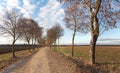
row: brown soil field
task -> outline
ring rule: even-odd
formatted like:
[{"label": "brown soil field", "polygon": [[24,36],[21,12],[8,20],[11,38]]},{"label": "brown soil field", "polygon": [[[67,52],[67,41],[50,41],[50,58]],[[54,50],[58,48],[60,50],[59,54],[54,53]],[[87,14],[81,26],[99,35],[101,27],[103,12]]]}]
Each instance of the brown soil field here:
[{"label": "brown soil field", "polygon": [[[120,46],[96,46],[96,63],[120,63]],[[89,46],[75,46],[74,51],[74,57],[80,58],[88,60],[89,58]],[[71,56],[71,46],[60,46],[59,51],[67,55]]]},{"label": "brown soil field", "polygon": [[[104,73],[120,73],[120,46],[96,46],[96,57],[95,61],[96,59],[96,64],[92,66],[90,66],[88,65],[89,57],[89,48],[91,47],[87,46],[75,46],[74,49],[74,57],[71,57],[71,46],[60,46],[58,50],[57,51],[76,60],[78,64],[83,71],[81,72],[83,73],[87,73],[86,71],[90,72],[91,73],[99,73],[97,72]],[[83,62],[82,64],[80,63]],[[83,64],[85,65],[82,65]],[[85,69],[85,72],[84,71]]]}]

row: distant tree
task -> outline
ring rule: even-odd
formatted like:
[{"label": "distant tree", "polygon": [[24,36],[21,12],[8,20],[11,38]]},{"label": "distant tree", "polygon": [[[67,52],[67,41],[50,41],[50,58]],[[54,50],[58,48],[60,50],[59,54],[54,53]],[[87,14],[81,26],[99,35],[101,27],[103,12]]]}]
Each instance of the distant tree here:
[{"label": "distant tree", "polygon": [[[90,16],[86,18],[86,16],[84,22],[90,23],[89,24],[89,28],[91,33],[90,49],[89,54],[90,60],[89,58],[89,63],[91,64],[95,64],[95,49],[96,43],[100,33],[105,32],[103,31],[108,30],[112,28],[116,28],[117,26],[117,24],[120,20],[120,0],[60,0],[63,1],[66,5],[66,6],[70,4],[71,2],[75,3],[76,2],[79,4],[80,8],[79,8],[80,10],[86,12],[82,15],[88,15]],[[84,24],[84,25],[88,25],[88,24]]]},{"label": "distant tree", "polygon": [[39,39],[37,40],[40,45],[45,46],[46,44],[46,37],[39,37],[41,38],[37,38]]},{"label": "distant tree", "polygon": [[58,46],[59,44],[59,39],[62,35],[63,37],[63,32],[64,32],[63,28],[58,24],[55,25],[51,27],[51,28],[47,30],[47,43],[50,45],[54,44],[54,49],[56,44],[57,38],[58,40]]},{"label": "distant tree", "polygon": [[[21,33],[21,38],[25,40],[26,42],[27,40],[28,45],[30,45],[30,40],[32,40],[32,45],[35,44],[35,43],[39,37],[40,38],[42,35],[42,27],[39,27],[37,23],[32,19],[25,18],[21,18],[21,20],[20,18],[18,23],[19,31],[20,35]],[[29,47],[29,48],[30,48],[31,47]],[[33,42],[33,41],[34,41],[34,42]]]},{"label": "distant tree", "polygon": [[38,43],[37,40],[42,37],[42,30],[43,28],[39,26],[37,22],[33,20],[31,21],[33,29],[32,27],[32,35],[33,33],[32,37],[33,35],[33,40],[34,40],[33,44]]},{"label": "distant tree", "polygon": [[[37,38],[36,34],[37,36],[37,32],[39,32],[38,27],[37,29],[38,25],[37,22],[32,19],[30,19],[31,29],[31,37],[32,45],[34,45],[36,41],[36,36]],[[33,48],[33,47],[32,46],[32,48]]]},{"label": "distant tree", "polygon": [[83,33],[87,33],[89,29],[88,30],[88,25],[84,25],[87,24],[83,21],[86,19],[84,18],[89,16],[85,15],[84,16],[82,15],[86,12],[82,11],[81,10],[79,5],[79,1],[72,1],[68,3],[70,4],[66,7],[65,12],[65,17],[66,27],[71,30],[73,30],[72,44],[71,53],[72,57],[74,54],[74,41],[76,33],[77,32]]},{"label": "distant tree", "polygon": [[57,35],[54,27],[53,27],[47,30],[47,43],[50,47],[53,43],[54,45],[55,46],[57,38]]},{"label": "distant tree", "polygon": [[58,24],[57,24],[53,27],[54,29],[56,36],[57,34],[58,46],[58,50],[59,48],[59,40],[62,35],[63,37],[64,31],[64,29]]},{"label": "distant tree", "polygon": [[[33,22],[33,26],[31,27],[33,27],[32,36],[32,45],[39,44],[37,40],[42,37],[42,30],[43,28],[38,26],[38,22],[37,24],[34,20]],[[33,49],[34,50],[35,50],[34,46]]]},{"label": "distant tree", "polygon": [[47,30],[47,43],[50,45],[54,44],[55,46],[57,39],[61,38],[59,37],[63,35],[63,31],[64,31],[60,25],[56,25]]},{"label": "distant tree", "polygon": [[31,32],[31,26],[29,20],[30,19],[25,18],[21,18],[20,20],[19,18],[18,25],[19,29],[17,30],[19,30],[19,34],[21,34],[20,38],[24,40],[28,43],[29,48],[30,50],[30,46]]},{"label": "distant tree", "polygon": [[19,19],[21,18],[21,14],[13,9],[14,10],[8,11],[6,11],[4,15],[1,15],[0,20],[1,21],[0,28],[2,34],[7,34],[11,36],[12,38],[12,50],[13,58],[17,57],[15,56],[15,52],[14,45],[17,40],[20,36],[20,34],[18,34],[19,29],[18,31],[17,28],[18,30],[18,25],[17,27],[18,23],[17,25]]}]

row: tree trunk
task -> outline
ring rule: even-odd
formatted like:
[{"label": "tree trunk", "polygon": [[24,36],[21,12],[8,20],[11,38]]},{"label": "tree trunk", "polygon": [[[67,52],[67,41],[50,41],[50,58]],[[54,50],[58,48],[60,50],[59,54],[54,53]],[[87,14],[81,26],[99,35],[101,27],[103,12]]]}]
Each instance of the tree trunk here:
[{"label": "tree trunk", "polygon": [[28,46],[29,52],[31,52],[30,43],[28,40]]},{"label": "tree trunk", "polygon": [[15,51],[14,47],[15,41],[13,41],[12,46],[12,50],[13,58],[17,57],[15,55]]},{"label": "tree trunk", "polygon": [[91,31],[91,38],[90,45],[89,58],[90,56],[89,63],[92,64],[90,65],[95,64],[95,50],[96,44],[99,34],[99,28],[98,19],[96,15],[94,15],[91,19],[90,29]]},{"label": "tree trunk", "polygon": [[32,49],[34,50],[33,38],[33,35],[32,38]]},{"label": "tree trunk", "polygon": [[56,43],[55,41],[54,43],[54,49],[56,49],[55,45]]},{"label": "tree trunk", "polygon": [[92,35],[92,38],[90,42],[90,46],[89,57],[90,57],[89,62],[91,65],[94,64],[95,64],[95,49],[98,36],[99,35]]},{"label": "tree trunk", "polygon": [[58,51],[59,49],[59,37],[58,39]]},{"label": "tree trunk", "polygon": [[74,40],[76,31],[75,29],[73,35],[72,39],[72,43],[71,54],[72,58],[74,55]]}]

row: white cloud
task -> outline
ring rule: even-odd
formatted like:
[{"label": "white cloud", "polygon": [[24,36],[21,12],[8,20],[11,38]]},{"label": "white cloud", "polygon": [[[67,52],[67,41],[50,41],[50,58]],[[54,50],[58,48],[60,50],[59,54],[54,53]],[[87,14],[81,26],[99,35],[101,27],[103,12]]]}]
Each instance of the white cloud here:
[{"label": "white cloud", "polygon": [[0,43],[1,44],[5,43],[6,44],[10,44],[11,42],[11,40],[6,37],[0,37],[1,42]]},{"label": "white cloud", "polygon": [[[9,35],[9,40],[8,37],[5,37],[3,36],[1,37],[0,38],[1,41],[0,44],[12,44],[12,40],[13,41]],[[18,39],[15,43],[16,44],[25,44],[26,42],[22,40]]]},{"label": "white cloud", "polygon": [[7,9],[9,10],[10,9],[15,7],[18,8],[19,6],[19,0],[6,0]]},{"label": "white cloud", "polygon": [[1,6],[0,7],[0,12],[2,16],[4,12],[3,11],[4,8]]},{"label": "white cloud", "polygon": [[23,0],[23,8],[30,14],[32,14],[36,6],[33,4],[31,4],[31,0]]},{"label": "white cloud", "polygon": [[[3,11],[1,8],[4,7],[4,9],[9,10],[13,9],[11,8],[16,8],[20,10],[20,12],[24,14],[23,16],[28,17],[32,16],[30,15],[34,13],[33,12],[36,7],[36,5],[35,4],[31,4],[32,1],[30,0],[4,0],[0,3],[0,12]],[[21,2],[24,4],[20,4]],[[22,1],[23,1],[24,2],[22,2]],[[2,4],[2,5],[1,6],[1,4]]]},{"label": "white cloud", "polygon": [[57,22],[62,23],[62,21],[64,17],[64,11],[62,7],[61,9],[61,6],[59,2],[55,0],[49,0],[49,1],[46,6],[45,6],[41,8],[40,7],[39,17],[36,19],[40,22],[38,23],[42,25],[41,26],[45,28],[45,29],[50,27],[56,23],[59,23]]}]

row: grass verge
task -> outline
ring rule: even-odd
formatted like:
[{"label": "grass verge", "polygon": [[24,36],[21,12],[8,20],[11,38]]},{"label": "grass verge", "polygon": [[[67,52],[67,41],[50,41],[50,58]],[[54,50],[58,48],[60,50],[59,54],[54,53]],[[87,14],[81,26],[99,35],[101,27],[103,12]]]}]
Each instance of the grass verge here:
[{"label": "grass verge", "polygon": [[28,51],[30,50],[21,50],[23,51],[19,51],[15,52],[16,56],[17,57],[13,59],[12,57],[12,53],[10,53],[0,54],[0,71],[6,67],[20,60],[21,59],[22,59],[27,56],[28,56],[33,53],[37,51],[38,50],[31,52]]}]

